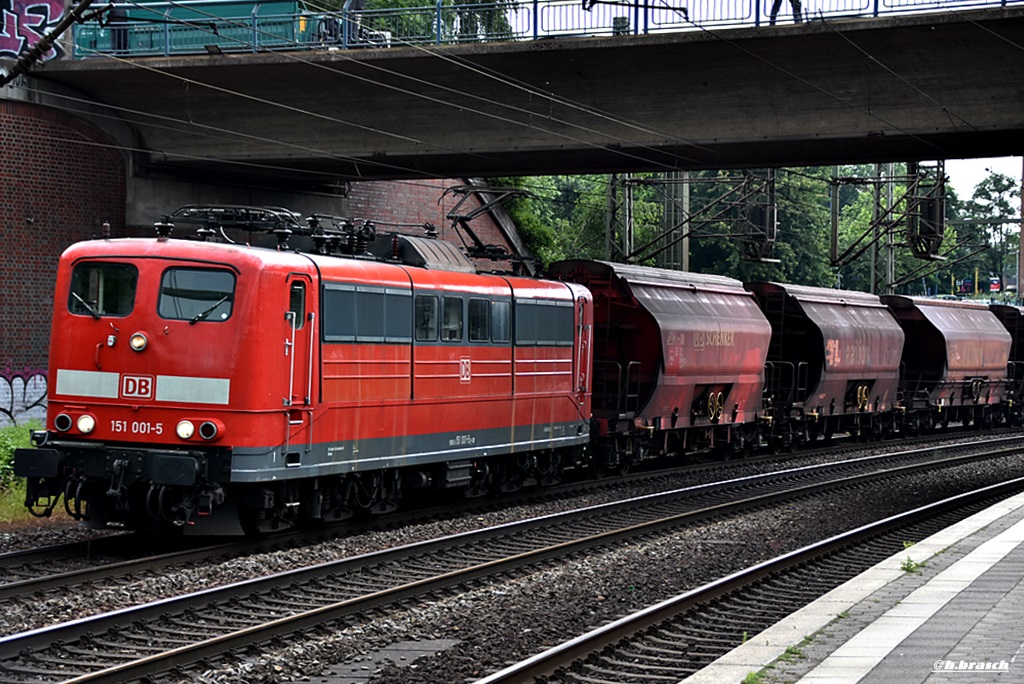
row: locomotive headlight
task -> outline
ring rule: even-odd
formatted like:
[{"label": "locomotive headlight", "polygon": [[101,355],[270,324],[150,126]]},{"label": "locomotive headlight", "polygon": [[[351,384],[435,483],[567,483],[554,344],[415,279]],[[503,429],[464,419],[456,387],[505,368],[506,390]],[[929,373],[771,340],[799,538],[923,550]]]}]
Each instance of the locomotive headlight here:
[{"label": "locomotive headlight", "polygon": [[61,413],[54,418],[54,425],[57,430],[61,432],[67,432],[72,426],[73,422],[71,417],[65,413]]},{"label": "locomotive headlight", "polygon": [[77,419],[76,425],[79,431],[84,434],[89,434],[96,428],[96,422],[94,417],[88,414],[83,414]]},{"label": "locomotive headlight", "polygon": [[195,434],[195,426],[190,420],[181,420],[176,427],[176,433],[178,437],[184,440],[190,439]]},{"label": "locomotive headlight", "polygon": [[148,340],[144,333],[138,332],[130,336],[129,345],[133,351],[140,352],[146,348],[148,344]]}]

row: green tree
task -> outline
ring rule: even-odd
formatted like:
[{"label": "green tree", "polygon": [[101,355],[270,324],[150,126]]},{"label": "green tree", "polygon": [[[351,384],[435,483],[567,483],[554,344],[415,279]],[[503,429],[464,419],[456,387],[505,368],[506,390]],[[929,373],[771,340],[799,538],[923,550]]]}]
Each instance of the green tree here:
[{"label": "green tree", "polygon": [[[433,42],[440,37],[441,42],[480,42],[490,40],[508,40],[515,37],[509,15],[517,10],[517,4],[511,0],[494,3],[481,3],[470,0],[443,0],[439,3],[425,4],[420,0],[366,0],[362,15],[363,25],[372,30],[390,32],[393,40],[397,42]],[[343,9],[346,0],[321,0],[317,5],[317,9],[326,8],[336,11]]]},{"label": "green tree", "polygon": [[1015,179],[999,173],[993,173],[978,184],[970,200],[962,204],[962,216],[973,223],[968,224],[976,236],[978,243],[987,246],[979,260],[979,290],[986,291],[989,277],[997,279],[1001,293],[1006,293],[1007,276],[1016,272],[1016,257],[1018,253],[1020,235],[1016,219],[1018,215],[1015,203],[1020,197],[1020,188]]}]

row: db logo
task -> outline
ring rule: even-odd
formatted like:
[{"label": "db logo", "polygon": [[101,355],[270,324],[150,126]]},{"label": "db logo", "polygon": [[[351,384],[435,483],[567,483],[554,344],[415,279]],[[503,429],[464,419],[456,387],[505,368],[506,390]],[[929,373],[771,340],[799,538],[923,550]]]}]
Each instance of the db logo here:
[{"label": "db logo", "polygon": [[121,398],[152,399],[153,396],[154,380],[153,376],[135,376],[123,375],[121,381]]},{"label": "db logo", "polygon": [[460,357],[460,383],[471,383],[471,359],[468,357]]}]

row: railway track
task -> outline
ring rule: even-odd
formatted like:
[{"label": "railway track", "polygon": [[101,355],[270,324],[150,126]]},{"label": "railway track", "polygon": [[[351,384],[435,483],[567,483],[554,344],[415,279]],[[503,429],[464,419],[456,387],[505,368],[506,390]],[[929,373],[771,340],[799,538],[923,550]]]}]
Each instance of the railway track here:
[{"label": "railway track", "polygon": [[[210,543],[194,538],[161,537],[155,540],[149,535],[133,533],[116,534],[94,540],[0,553],[0,607],[6,600],[49,592],[66,592],[77,584],[115,582],[126,576],[137,577],[192,563],[203,563],[287,549],[333,539],[437,519],[472,515],[505,507],[548,502],[601,490],[614,491],[636,486],[678,486],[671,483],[688,478],[698,481],[727,475],[730,471],[777,465],[781,462],[812,460],[822,455],[839,458],[845,453],[863,451],[866,445],[853,443],[842,447],[784,455],[766,455],[729,463],[703,462],[680,468],[650,471],[544,488],[502,498],[499,502],[470,501],[461,504],[421,509],[367,522],[310,530],[296,530],[257,539]],[[919,448],[955,448],[980,443],[973,441],[931,446],[935,440],[921,439]],[[1024,436],[1017,432],[984,443],[1013,445],[1015,439],[1024,446]],[[914,446],[914,442],[900,442],[901,447]],[[939,439],[948,440],[951,435],[944,435]]]},{"label": "railway track", "polygon": [[933,448],[808,467],[699,486],[495,527],[264,577],[45,628],[0,639],[0,682],[123,681],[147,676],[350,615],[494,574],[519,572],[523,567],[561,560],[587,550],[631,540],[682,525],[829,490],[863,486],[878,478],[905,477],[918,470],[946,467],[1020,451],[1019,439],[995,449],[961,446],[937,459]]},{"label": "railway track", "polygon": [[1023,477],[925,506],[840,535],[733,574],[592,631],[478,680],[475,684],[521,684],[532,681],[548,684],[594,682],[653,682],[678,681],[693,674],[753,636],[841,584],[893,554],[903,540],[924,538],[1024,489]]}]

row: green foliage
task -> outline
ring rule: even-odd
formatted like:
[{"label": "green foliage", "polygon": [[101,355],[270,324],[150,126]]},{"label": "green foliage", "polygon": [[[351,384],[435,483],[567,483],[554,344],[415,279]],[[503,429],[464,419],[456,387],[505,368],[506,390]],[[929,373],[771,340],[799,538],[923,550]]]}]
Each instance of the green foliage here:
[{"label": "green foliage", "polygon": [[[391,32],[393,41],[398,43],[409,42],[434,42],[438,36],[438,6],[440,6],[440,37],[443,42],[478,42],[490,40],[508,40],[515,37],[509,15],[517,9],[515,3],[505,2],[481,4],[468,0],[441,0],[440,4],[424,3],[420,0],[366,0],[361,19],[363,26],[371,30],[383,30]],[[325,9],[341,11],[345,4],[345,0],[320,0],[315,3],[306,3],[313,12]]]},{"label": "green foliage", "polygon": [[506,207],[519,229],[528,249],[545,267],[553,261],[569,258],[603,258],[606,197],[606,176],[544,176],[542,177],[493,179],[493,185],[517,187],[530,192],[529,196],[517,198]]},{"label": "green foliage", "polygon": [[[1019,248],[1019,227],[1013,219],[1017,214],[1013,201],[1020,198],[1020,188],[1015,180],[1002,174],[994,173],[977,184],[971,199],[961,205],[962,214],[965,219],[979,222],[964,227],[964,231],[973,235],[975,243],[984,248],[975,261],[979,276],[979,284],[986,284],[990,277],[998,279],[1001,294],[1006,292],[1006,276],[1016,273],[1015,261]],[[993,222],[986,224],[987,219]]]},{"label": "green foliage", "polygon": [[13,461],[14,449],[32,446],[29,437],[32,429],[38,429],[42,427],[37,423],[27,426],[9,426],[0,428],[0,491],[9,489],[14,481]]},{"label": "green foliage", "polygon": [[783,655],[779,657],[779,660],[783,662],[790,663],[806,658],[806,656],[798,646],[791,645],[787,647]]},{"label": "green foliage", "polygon": [[927,564],[926,561],[917,562],[908,556],[904,562],[900,566],[903,571],[909,573],[920,573]]},{"label": "green foliage", "polygon": [[[773,256],[779,263],[746,260],[738,236],[752,233],[747,209],[764,198],[745,198],[735,190],[742,179],[763,177],[765,172],[707,171],[691,173],[691,212],[690,269],[697,272],[721,274],[745,281],[776,281],[815,286],[870,291],[872,287],[870,250],[867,246],[876,203],[873,184],[864,180],[876,176],[874,165],[777,170],[775,186],[778,231]],[[981,282],[1010,273],[1020,238],[1009,224],[976,224],[979,219],[1001,220],[1015,213],[1013,201],[1020,193],[1013,180],[997,174],[980,183],[970,201],[961,201],[947,185],[946,227],[942,250],[945,261],[929,262],[914,257],[906,246],[905,221],[889,217],[894,231],[895,278],[908,281],[896,291],[912,295],[956,293],[959,283],[978,274]],[[618,245],[605,245],[610,203],[621,202],[621,195],[610,198],[609,175],[547,176],[494,180],[495,185],[513,185],[531,192],[508,207],[528,247],[543,265],[565,258],[625,259]],[[664,266],[669,185],[662,174],[633,174],[634,243],[638,264]],[[833,176],[860,180],[838,185],[838,241],[840,251],[862,252],[841,268],[831,264]],[[901,216],[907,205],[905,182],[892,187],[893,216]],[[892,174],[898,178],[907,174],[905,165],[893,165]]]}]

